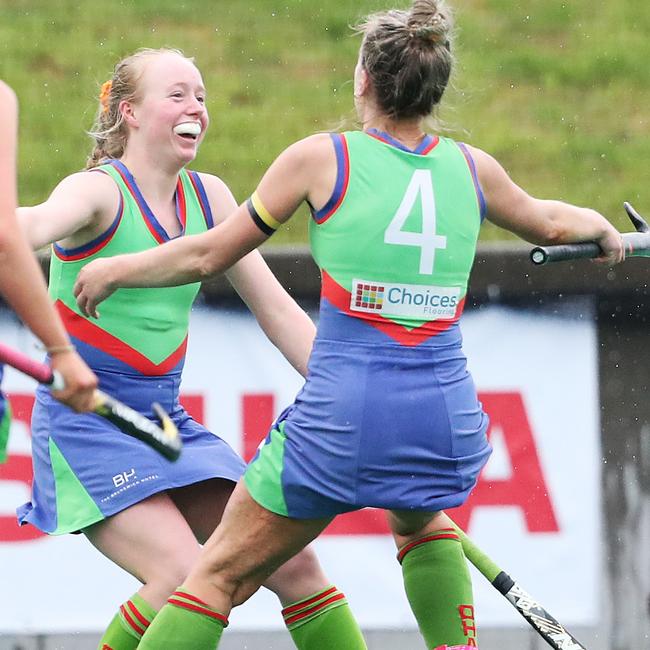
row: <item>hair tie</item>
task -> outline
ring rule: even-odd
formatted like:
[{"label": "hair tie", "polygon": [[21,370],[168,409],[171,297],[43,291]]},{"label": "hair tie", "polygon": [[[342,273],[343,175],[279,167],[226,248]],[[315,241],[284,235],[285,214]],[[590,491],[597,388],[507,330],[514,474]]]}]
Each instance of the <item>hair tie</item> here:
[{"label": "hair tie", "polygon": [[[427,41],[435,45],[443,45],[449,49],[449,41],[445,33],[438,33],[434,23],[430,23],[425,25],[420,25],[416,27],[412,27],[408,32],[410,40],[420,40]],[[440,22],[439,20],[435,22]]]},{"label": "hair tie", "polygon": [[102,107],[102,112],[105,113],[109,110],[109,103],[110,95],[112,87],[112,80],[108,80],[102,84],[100,91],[99,98],[100,103]]}]

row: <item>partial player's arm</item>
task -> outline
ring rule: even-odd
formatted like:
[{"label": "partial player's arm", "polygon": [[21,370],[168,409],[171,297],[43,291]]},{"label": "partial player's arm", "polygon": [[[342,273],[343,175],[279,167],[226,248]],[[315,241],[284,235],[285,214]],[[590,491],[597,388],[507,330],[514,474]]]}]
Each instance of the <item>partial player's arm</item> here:
[{"label": "partial player's arm", "polygon": [[53,394],[76,410],[87,411],[92,409],[94,401],[93,392],[97,382],[93,374],[71,348],[68,336],[50,301],[41,269],[24,236],[16,218],[16,200],[17,102],[13,91],[0,81],[0,292],[22,320],[51,352],[52,366],[62,374],[67,386],[65,390]]},{"label": "partial player's arm", "polygon": [[279,225],[288,220],[301,202],[308,198],[313,201],[316,194],[312,179],[323,175],[317,173],[325,150],[334,160],[334,152],[328,136],[318,135],[296,143],[283,152],[265,174],[256,192],[221,224],[203,234],[179,238],[155,249],[133,254],[93,261],[80,271],[74,290],[80,308],[88,315],[97,317],[97,305],[119,287],[149,287],[172,286],[202,280],[224,271],[245,255],[265,241]]},{"label": "partial player's arm", "polygon": [[604,253],[598,260],[611,264],[619,263],[625,258],[620,234],[607,219],[594,210],[576,206],[556,200],[543,200],[534,198],[513,182],[500,164],[488,154],[473,147],[468,147],[475,161],[479,180],[484,194],[487,206],[487,218],[497,225],[513,232],[524,239],[532,243],[545,245],[586,241],[593,241],[599,244]]},{"label": "partial player's arm", "polygon": [[[311,319],[290,296],[271,271],[259,252],[252,251],[231,267],[226,273],[227,278],[251,311],[267,336],[298,372],[305,376],[316,329]],[[237,209],[237,204],[228,187],[217,177],[202,174],[202,179],[213,210],[213,216],[216,222],[220,223],[232,212]]]}]

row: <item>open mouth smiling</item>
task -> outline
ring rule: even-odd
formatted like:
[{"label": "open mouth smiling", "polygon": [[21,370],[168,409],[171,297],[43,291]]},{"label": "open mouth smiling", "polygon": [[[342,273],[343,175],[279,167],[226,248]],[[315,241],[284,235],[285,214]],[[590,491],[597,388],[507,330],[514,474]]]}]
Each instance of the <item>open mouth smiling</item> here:
[{"label": "open mouth smiling", "polygon": [[184,138],[189,140],[196,141],[202,132],[202,128],[200,123],[196,122],[183,122],[175,125],[173,129],[174,133]]}]

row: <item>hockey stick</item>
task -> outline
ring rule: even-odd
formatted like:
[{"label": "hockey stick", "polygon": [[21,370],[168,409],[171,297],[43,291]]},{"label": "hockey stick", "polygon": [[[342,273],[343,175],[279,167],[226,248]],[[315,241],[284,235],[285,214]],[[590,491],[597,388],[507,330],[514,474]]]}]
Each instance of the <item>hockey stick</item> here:
[{"label": "hockey stick", "polygon": [[[594,242],[584,242],[580,243],[551,246],[540,246],[533,248],[530,254],[531,260],[536,266],[552,262],[584,258],[594,258],[599,256],[602,252],[598,244]],[[650,227],[643,217],[626,201],[624,207],[637,232],[622,233],[622,237],[627,257],[650,257]]]},{"label": "hockey stick", "polygon": [[466,557],[476,568],[513,606],[520,614],[540,635],[554,650],[586,650],[585,646],[581,644],[551,615],[536,601],[523,590],[518,584],[481,550],[476,545],[455,523],[455,529],[460,539]]},{"label": "hockey stick", "polygon": [[[157,403],[152,403],[152,408],[160,422],[159,426],[138,412],[116,399],[96,389],[93,412],[115,424],[121,431],[146,443],[171,461],[177,460],[181,452],[182,444],[177,428],[163,408]],[[11,366],[54,390],[61,390],[65,387],[63,377],[46,364],[34,360],[20,352],[0,343],[0,361]]]}]

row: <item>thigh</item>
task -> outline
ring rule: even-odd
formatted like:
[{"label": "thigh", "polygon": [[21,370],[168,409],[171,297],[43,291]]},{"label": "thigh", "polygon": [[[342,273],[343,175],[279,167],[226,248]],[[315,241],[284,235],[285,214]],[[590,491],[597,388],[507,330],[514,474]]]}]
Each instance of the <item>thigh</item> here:
[{"label": "thigh", "polygon": [[226,507],[221,524],[215,531],[206,544],[202,555],[186,583],[191,591],[222,611],[247,599],[277,569],[319,535],[332,519],[293,519],[278,515],[264,508],[252,499],[244,483],[240,480]]},{"label": "thigh", "polygon": [[200,546],[184,517],[166,493],[159,493],[83,530],[83,532],[92,544],[103,554],[143,583],[160,583],[162,591],[171,590],[184,579],[200,553]]},{"label": "thigh", "polygon": [[235,482],[225,479],[212,479],[168,491],[170,497],[187,522],[199,543],[204,544],[217,527],[221,520],[226,504],[234,489]]},{"label": "thigh", "polygon": [[[199,542],[204,544],[220,523],[227,502],[235,487],[235,483],[229,481],[214,479],[170,491],[170,496],[188,522]],[[283,605],[298,601],[327,587],[329,583],[321,568],[314,551],[309,548],[305,548],[290,559],[264,581],[264,586],[275,593]]]}]

